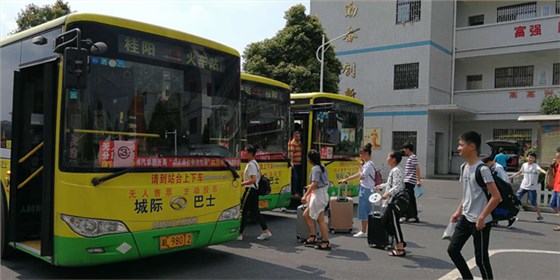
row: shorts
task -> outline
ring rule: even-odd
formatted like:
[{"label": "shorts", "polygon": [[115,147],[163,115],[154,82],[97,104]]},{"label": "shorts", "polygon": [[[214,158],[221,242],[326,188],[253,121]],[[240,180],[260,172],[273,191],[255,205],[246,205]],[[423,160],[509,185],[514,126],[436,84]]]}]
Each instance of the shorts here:
[{"label": "shorts", "polygon": [[522,200],[522,199],[526,192],[528,195],[528,202],[533,206],[537,206],[537,191],[535,190],[530,190],[522,189],[520,188],[516,194],[516,195],[521,202]]},{"label": "shorts", "polygon": [[358,216],[358,220],[363,221],[367,221],[368,219],[368,215],[370,214],[371,210],[371,203],[369,200],[370,195],[371,196],[372,192],[370,189],[366,188],[360,187],[359,192]]}]

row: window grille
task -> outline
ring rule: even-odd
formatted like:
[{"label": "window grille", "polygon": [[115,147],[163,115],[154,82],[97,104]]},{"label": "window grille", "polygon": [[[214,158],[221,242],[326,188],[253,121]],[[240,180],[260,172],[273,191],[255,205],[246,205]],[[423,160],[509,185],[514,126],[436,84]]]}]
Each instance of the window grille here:
[{"label": "window grille", "polygon": [[484,23],[484,15],[477,15],[475,16],[471,16],[467,19],[469,19],[469,26],[483,25]]},{"label": "window grille", "polygon": [[482,75],[471,75],[467,76],[467,90],[471,90],[482,89]]},{"label": "window grille", "polygon": [[521,87],[533,86],[533,74],[534,66],[520,66],[516,67],[495,68],[495,88]]},{"label": "window grille", "polygon": [[398,151],[402,150],[403,145],[407,142],[413,143],[414,147],[417,147],[417,132],[415,131],[393,131],[392,134],[392,150]]},{"label": "window grille", "polygon": [[494,129],[493,132],[493,139],[500,140],[508,140],[521,141],[527,143],[531,143],[532,139],[532,130],[530,129]]},{"label": "window grille", "polygon": [[537,16],[537,2],[531,2],[527,3],[501,7],[497,9],[497,22],[505,22],[533,18]]},{"label": "window grille", "polygon": [[397,0],[396,20],[396,24],[404,24],[408,22],[416,22],[420,21],[421,11],[421,0]]},{"label": "window grille", "polygon": [[394,66],[394,90],[407,89],[414,89],[418,88],[419,72],[419,63],[409,63],[407,64],[400,64]]},{"label": "window grille", "polygon": [[556,63],[554,64],[553,65],[553,85],[560,85],[560,63]]},{"label": "window grille", "polygon": [[560,0],[556,0],[555,5],[556,14],[560,14]]}]

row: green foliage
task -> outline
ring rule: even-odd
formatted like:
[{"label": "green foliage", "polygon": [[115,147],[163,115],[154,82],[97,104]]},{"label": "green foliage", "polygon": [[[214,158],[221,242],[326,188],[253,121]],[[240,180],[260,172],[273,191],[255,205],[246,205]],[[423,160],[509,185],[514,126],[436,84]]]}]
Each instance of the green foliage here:
[{"label": "green foliage", "polygon": [[[246,48],[243,55],[244,59],[243,68],[245,72],[270,78],[284,82],[290,85],[293,92],[319,92],[320,76],[320,64],[316,57],[316,50],[321,44],[322,36],[325,32],[318,18],[314,15],[306,15],[304,6],[300,4],[290,8],[285,14],[286,26],[273,37],[259,42],[249,44]],[[323,88],[325,92],[338,93],[339,76],[342,70],[342,66],[331,46],[325,53]],[[325,41],[330,40],[325,37]]]},{"label": "green foliage", "polygon": [[14,30],[9,34],[14,34],[28,29],[41,24],[60,17],[68,14],[72,12],[69,5],[61,0],[57,0],[53,5],[45,5],[41,7],[34,4],[29,4],[23,9],[19,12],[17,17],[16,22],[18,26],[16,30]]},{"label": "green foliage", "polygon": [[548,96],[544,98],[542,104],[541,103],[540,113],[543,114],[547,115],[554,114],[560,114],[560,96],[559,96],[551,95],[553,96]]}]

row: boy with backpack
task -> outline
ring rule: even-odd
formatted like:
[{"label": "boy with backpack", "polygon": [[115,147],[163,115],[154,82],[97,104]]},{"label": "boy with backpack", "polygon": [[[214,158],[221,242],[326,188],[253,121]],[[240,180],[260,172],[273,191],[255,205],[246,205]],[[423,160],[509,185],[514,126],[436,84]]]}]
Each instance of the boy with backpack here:
[{"label": "boy with backpack", "polygon": [[[509,183],[510,181],[508,175],[503,166],[496,162],[494,157],[495,156],[491,155],[482,160],[484,164],[490,168],[491,172],[501,179],[505,182]],[[512,217],[508,219],[508,224],[506,228],[510,229],[514,226],[512,225],[519,219],[515,216]],[[493,222],[493,226],[497,226],[499,221],[496,218]],[[511,188],[511,184],[509,187]]]},{"label": "boy with backpack", "polygon": [[[475,259],[483,279],[494,279],[490,263],[488,251],[492,217],[491,213],[501,200],[501,196],[495,183],[492,175],[490,169],[481,162],[478,156],[481,140],[480,134],[473,131],[465,133],[460,137],[458,150],[460,155],[466,160],[461,169],[461,174],[460,179],[463,183],[463,197],[461,202],[455,213],[451,215],[450,222],[457,222],[454,233],[451,238],[447,251],[451,259],[461,274],[463,279],[473,279],[473,276],[461,252],[464,245],[472,235],[474,239]],[[479,171],[486,186],[481,186],[477,181],[476,176]],[[490,198],[487,197],[486,190],[490,193]]]}]

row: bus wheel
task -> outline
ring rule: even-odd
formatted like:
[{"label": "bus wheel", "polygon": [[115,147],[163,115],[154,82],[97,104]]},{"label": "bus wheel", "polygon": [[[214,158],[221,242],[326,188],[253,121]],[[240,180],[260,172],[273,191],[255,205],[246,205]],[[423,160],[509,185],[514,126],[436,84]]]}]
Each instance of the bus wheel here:
[{"label": "bus wheel", "polygon": [[1,200],[1,210],[0,219],[1,223],[0,236],[1,241],[0,245],[1,255],[1,259],[8,259],[13,255],[14,251],[12,247],[8,245],[7,234],[7,221],[8,213],[7,204],[4,192],[4,189],[2,185],[2,192],[0,202]]}]

